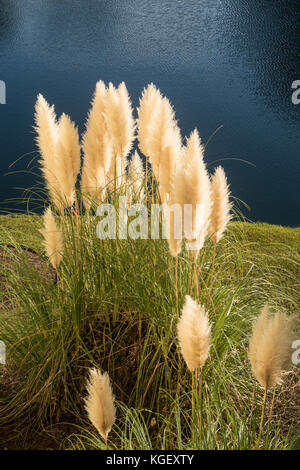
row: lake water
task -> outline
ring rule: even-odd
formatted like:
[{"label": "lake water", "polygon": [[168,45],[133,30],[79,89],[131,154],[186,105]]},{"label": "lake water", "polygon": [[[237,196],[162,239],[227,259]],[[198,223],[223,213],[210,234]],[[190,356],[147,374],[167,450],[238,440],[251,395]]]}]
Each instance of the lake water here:
[{"label": "lake water", "polygon": [[[232,193],[250,206],[252,211],[243,213],[252,220],[294,226],[300,226],[300,143],[299,138],[300,106],[292,103],[292,82],[300,79],[300,43],[299,39],[300,9],[299,1],[283,0],[65,0],[0,0],[0,79],[6,83],[6,105],[0,105],[0,201],[22,195],[19,189],[34,185],[38,179],[33,163],[27,168],[36,153],[32,128],[34,103],[38,92],[42,93],[50,103],[54,103],[58,113],[67,112],[82,130],[96,81],[100,79],[116,84],[125,80],[135,106],[141,91],[145,85],[153,81],[175,106],[176,115],[185,136],[196,126],[204,142],[219,126],[223,126],[209,143],[205,157],[211,170],[219,163],[223,164],[231,184]],[[19,172],[5,177],[9,164],[26,154],[11,170]],[[13,202],[5,202],[2,207],[13,207]]]}]

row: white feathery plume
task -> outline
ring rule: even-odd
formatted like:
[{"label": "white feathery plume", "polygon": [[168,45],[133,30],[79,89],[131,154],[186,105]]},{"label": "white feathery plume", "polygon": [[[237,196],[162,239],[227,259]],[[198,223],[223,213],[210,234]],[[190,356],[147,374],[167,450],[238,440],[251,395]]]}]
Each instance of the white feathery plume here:
[{"label": "white feathery plume", "polygon": [[292,331],[294,326],[295,317],[287,317],[282,313],[276,313],[273,317],[269,316],[269,309],[267,305],[262,309],[261,313],[254,323],[252,334],[249,345],[249,358],[254,376],[256,379],[265,390],[265,391],[281,383],[281,376],[283,371],[287,369],[291,361],[291,348],[293,337]]},{"label": "white feathery plume", "polygon": [[170,231],[170,237],[168,240],[168,242],[169,250],[172,256],[176,258],[179,254],[181,252],[182,240],[174,238],[174,232],[172,233],[173,230],[172,227],[174,217],[173,213],[171,213],[170,218],[170,224],[171,222]]},{"label": "white feathery plume", "polygon": [[152,168],[153,173],[159,183],[160,194],[162,202],[166,201],[170,194],[174,181],[176,163],[180,154],[182,145],[180,131],[175,120],[175,116],[174,111],[169,101],[166,97],[163,98],[159,90],[151,83],[143,92],[138,111],[138,131],[139,147],[144,154],[149,158]]},{"label": "white feathery plume", "polygon": [[54,107],[49,105],[42,94],[38,94],[35,106],[35,124],[34,128],[37,134],[36,140],[41,157],[39,161],[50,197],[54,205],[61,208],[61,204],[59,200],[59,183],[57,177],[57,172],[55,162],[55,148],[58,136],[58,127]]},{"label": "white feathery plume", "polygon": [[152,114],[151,120],[148,126],[148,135],[146,139],[146,144],[149,155],[149,159],[152,166],[152,170],[158,182],[159,180],[159,169],[163,156],[163,151],[166,147],[166,136],[176,124],[174,113],[174,111],[168,99],[165,97],[159,99]]},{"label": "white feathery plume", "polygon": [[36,140],[42,157],[45,162],[46,163],[54,157],[55,147],[55,143],[57,139],[57,127],[56,116],[53,104],[51,108],[45,99],[42,94],[38,94],[36,103],[35,104],[35,125],[34,129],[36,130],[37,134]]},{"label": "white feathery plume", "polygon": [[230,194],[225,173],[223,168],[220,166],[216,168],[216,169],[211,179],[211,193],[212,205],[210,219],[210,223],[209,228],[210,236],[215,243],[218,243],[222,237],[228,223],[231,218],[230,210],[232,206],[229,200]]},{"label": "white feathery plume", "polygon": [[151,127],[153,119],[153,114],[158,106],[160,106],[162,98],[160,92],[153,83],[152,83],[143,89],[142,96],[139,101],[137,125],[138,133],[139,148],[144,155],[148,157],[150,156],[150,151],[148,143],[151,131]]},{"label": "white feathery plume", "polygon": [[135,121],[133,115],[133,110],[131,101],[129,96],[128,91],[124,82],[123,82],[118,86],[119,108],[119,113],[118,117],[119,123],[119,136],[117,140],[116,152],[125,158],[129,153],[132,147],[133,143],[135,139],[135,127],[136,129]]},{"label": "white feathery plume", "polygon": [[202,368],[208,357],[211,341],[211,326],[209,322],[208,316],[203,306],[200,305],[187,295],[185,298],[185,303],[182,309],[182,314],[179,320],[177,328],[178,336],[182,355],[190,371],[194,371]]},{"label": "white feathery plume", "polygon": [[67,115],[63,114],[57,124],[54,107],[50,107],[41,94],[39,93],[35,107],[35,129],[37,133],[37,142],[42,158],[39,162],[41,164],[42,170],[51,199],[57,209],[62,213],[65,206],[70,206],[74,203],[75,185],[77,177],[80,170],[80,148],[78,138],[78,132],[74,124]]},{"label": "white feathery plume", "polygon": [[89,112],[86,124],[86,129],[82,140],[82,144],[84,155],[81,183],[81,187],[83,194],[90,196],[85,199],[85,205],[89,208],[91,196],[96,202],[100,202],[104,195],[106,182],[111,165],[113,151],[111,138],[108,132],[104,116],[106,89],[105,85],[103,81],[98,81],[96,85],[91,108]]},{"label": "white feathery plume", "polygon": [[78,131],[74,124],[71,120],[70,117],[63,113],[58,124],[58,136],[55,148],[55,153],[57,177],[60,184],[59,188],[59,192],[63,205],[72,206],[75,199],[75,186],[80,169],[80,148]]},{"label": "white feathery plume", "polygon": [[186,144],[184,148],[183,147],[182,160],[182,166],[186,169],[194,158],[198,158],[202,160],[204,160],[204,147],[202,144],[201,139],[198,132],[196,128],[190,133],[190,135],[186,140]]},{"label": "white feathery plume", "polygon": [[56,223],[50,207],[48,207],[43,216],[44,226],[40,231],[44,238],[44,245],[46,253],[53,267],[57,270],[62,258],[63,250],[63,238],[61,230],[58,227]]},{"label": "white feathery plume", "polygon": [[185,231],[184,235],[190,243],[191,249],[196,258],[204,243],[208,230],[211,207],[211,193],[209,176],[203,158],[203,149],[201,145],[197,130],[195,130],[187,141],[186,147],[184,151],[185,160],[177,166],[175,175],[174,194],[174,202],[181,204],[184,218],[185,205],[190,205],[192,213],[192,219],[187,227],[187,220],[183,221]]},{"label": "white feathery plume", "polygon": [[135,151],[129,165],[128,172],[128,186],[129,196],[130,202],[137,198],[140,202],[144,201],[145,191],[143,186],[145,174],[144,175],[143,163],[137,151]]},{"label": "white feathery plume", "polygon": [[103,113],[106,123],[108,131],[112,140],[115,154],[116,162],[112,162],[111,171],[116,171],[116,175],[110,173],[111,179],[117,178],[117,187],[120,187],[126,181],[126,173],[125,171],[127,163],[126,158],[132,147],[135,136],[135,122],[133,116],[133,112],[131,103],[125,83],[122,81],[117,90],[110,82],[105,98],[105,108]]},{"label": "white feathery plume", "polygon": [[99,370],[93,368],[89,370],[90,374],[87,384],[87,389],[88,395],[85,400],[85,407],[90,420],[104,440],[107,441],[108,435],[115,421],[116,411],[114,403],[114,398],[110,382],[109,376],[106,372],[102,374]]},{"label": "white feathery plume", "polygon": [[[180,252],[181,252],[182,246],[182,238],[183,240],[182,231],[179,234],[180,230],[179,228],[178,230],[177,223],[179,222],[176,217],[174,213],[174,210],[170,210],[169,214],[170,220],[170,231],[168,239],[167,238],[170,253],[173,257],[177,257]],[[173,198],[174,196],[174,192],[172,191],[169,198],[168,203],[169,209],[170,209],[175,206],[175,202]],[[182,237],[180,238],[176,238],[175,237],[175,233],[177,237],[177,233],[178,234]]]},{"label": "white feathery plume", "polygon": [[162,192],[170,196],[174,183],[176,167],[180,160],[182,149],[182,141],[181,137],[180,130],[177,125],[172,125],[175,123],[172,123],[165,133],[162,140],[162,146],[160,162],[159,167],[159,181],[160,187]]}]

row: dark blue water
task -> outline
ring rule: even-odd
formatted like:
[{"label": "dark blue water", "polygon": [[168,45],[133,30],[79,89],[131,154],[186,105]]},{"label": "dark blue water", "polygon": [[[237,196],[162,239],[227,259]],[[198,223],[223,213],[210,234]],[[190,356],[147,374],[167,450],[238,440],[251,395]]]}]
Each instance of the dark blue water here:
[{"label": "dark blue water", "polygon": [[[43,0],[0,0],[0,79],[6,82],[7,91],[6,104],[0,106],[1,157],[0,162],[0,201],[22,195],[15,187],[30,187],[39,179],[31,174],[18,173],[10,176],[4,176],[10,164],[23,154],[28,154],[13,167],[16,171],[26,169],[31,159],[36,156],[33,131],[33,109],[37,93],[41,91],[50,103],[55,103],[57,112],[69,113],[82,130],[96,81],[100,79],[117,84],[125,80],[135,106],[143,86],[152,81],[167,95],[175,107],[178,120],[184,134],[197,127],[204,142],[221,125],[223,126],[208,145],[206,157],[211,169],[221,161],[229,177],[233,194],[249,204],[251,212],[244,211],[249,219],[294,226],[300,225],[300,196],[299,192],[300,172],[300,105],[294,105],[291,100],[291,83],[300,78],[300,43],[299,39],[300,1],[286,0]],[[2,207],[12,207],[12,203],[5,203]],[[247,160],[251,165],[238,160]]]}]

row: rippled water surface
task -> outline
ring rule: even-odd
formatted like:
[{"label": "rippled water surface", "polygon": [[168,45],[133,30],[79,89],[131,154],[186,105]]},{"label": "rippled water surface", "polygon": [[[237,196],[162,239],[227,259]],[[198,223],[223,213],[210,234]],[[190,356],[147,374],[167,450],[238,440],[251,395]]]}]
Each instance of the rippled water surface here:
[{"label": "rippled water surface", "polygon": [[[125,80],[135,106],[143,86],[152,81],[167,95],[175,107],[177,118],[184,134],[197,127],[204,142],[219,126],[223,126],[209,143],[205,156],[211,170],[221,161],[228,175],[233,194],[250,205],[252,211],[243,213],[252,219],[293,226],[300,225],[300,150],[299,141],[300,105],[294,105],[291,100],[291,83],[300,77],[300,44],[297,28],[300,22],[300,8],[298,0],[127,0],[0,0],[0,79],[6,82],[7,104],[0,106],[0,135],[1,139],[0,178],[0,200],[20,196],[22,192],[13,188],[31,186],[38,181],[33,164],[27,166],[36,155],[33,130],[33,108],[37,93],[41,91],[50,103],[55,103],[57,112],[66,111],[82,130],[96,81],[100,79],[116,83]],[[23,154],[27,154],[11,169],[28,172],[4,176],[10,164]],[[13,203],[6,203],[2,207],[11,207]]]}]

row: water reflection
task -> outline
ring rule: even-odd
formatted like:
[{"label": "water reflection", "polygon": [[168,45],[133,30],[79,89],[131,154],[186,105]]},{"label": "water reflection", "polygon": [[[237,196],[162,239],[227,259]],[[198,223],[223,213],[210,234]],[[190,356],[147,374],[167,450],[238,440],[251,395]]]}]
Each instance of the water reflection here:
[{"label": "water reflection", "polygon": [[16,24],[16,6],[15,2],[4,0],[0,0],[0,41],[8,36],[12,37],[13,36]]},{"label": "water reflection", "polygon": [[[300,44],[299,37],[300,9],[298,0],[268,2],[270,1],[236,0],[224,0],[227,10],[227,20],[220,23],[222,30],[230,45],[232,45],[231,60],[235,61],[243,58],[245,81],[257,94],[264,97],[266,103],[271,110],[276,112],[280,118],[287,119],[299,127],[300,114],[298,109],[291,104],[291,84],[299,75]],[[248,69],[252,67],[255,71],[255,77],[249,77]]]},{"label": "water reflection", "polygon": [[[257,167],[250,167],[236,161],[225,161],[224,165],[232,183],[232,191],[252,207],[251,218],[292,225],[300,225],[300,200],[298,192],[300,167],[299,156],[299,107],[291,103],[291,82],[296,79],[300,53],[297,31],[300,9],[296,0],[279,0],[275,2],[250,0],[151,0],[95,0],[87,2],[80,0],[9,0],[0,0],[0,39],[1,79],[7,83],[7,104],[0,107],[0,133],[2,145],[0,174],[4,173],[10,163],[24,153],[34,151],[32,128],[34,104],[37,92],[42,92],[50,102],[56,103],[58,112],[67,111],[82,129],[95,82],[99,79],[116,82],[126,81],[135,106],[141,89],[153,80],[174,104],[184,135],[197,125],[204,142],[221,123],[224,129],[211,141],[207,151],[207,160],[214,166],[217,159],[228,157],[237,157],[253,162]],[[30,186],[36,179],[28,174],[5,178],[0,176],[0,200],[17,194],[13,186]],[[18,168],[23,169],[26,163],[21,162]]]}]

